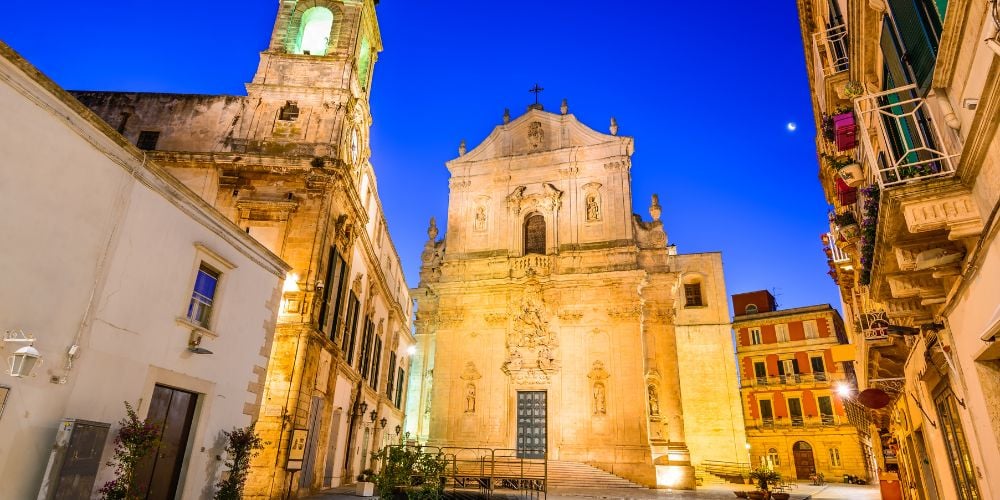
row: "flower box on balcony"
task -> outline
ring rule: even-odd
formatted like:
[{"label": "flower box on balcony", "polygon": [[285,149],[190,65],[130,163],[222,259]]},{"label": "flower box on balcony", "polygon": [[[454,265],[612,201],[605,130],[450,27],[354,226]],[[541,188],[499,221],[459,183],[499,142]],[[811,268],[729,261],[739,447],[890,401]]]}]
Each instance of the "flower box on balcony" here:
[{"label": "flower box on balcony", "polygon": [[844,166],[837,171],[841,179],[850,187],[856,187],[862,184],[864,180],[862,168],[858,163],[851,163]]},{"label": "flower box on balcony", "polygon": [[847,112],[832,116],[835,139],[835,143],[838,151],[845,151],[855,147],[857,142],[856,137],[856,125],[853,112]]},{"label": "flower box on balcony", "polygon": [[836,184],[836,189],[837,199],[840,207],[846,207],[855,204],[857,200],[857,188],[850,186],[840,178],[837,178],[835,182]]}]

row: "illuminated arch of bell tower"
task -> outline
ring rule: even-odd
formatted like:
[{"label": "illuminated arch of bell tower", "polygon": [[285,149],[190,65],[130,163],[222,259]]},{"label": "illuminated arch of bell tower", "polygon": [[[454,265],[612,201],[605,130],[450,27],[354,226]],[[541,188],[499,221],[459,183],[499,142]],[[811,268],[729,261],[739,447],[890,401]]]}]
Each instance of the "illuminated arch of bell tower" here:
[{"label": "illuminated arch of bell tower", "polygon": [[382,46],[373,0],[285,0],[280,2],[268,49],[261,53],[259,68],[247,88],[246,110],[239,116],[235,135],[229,140],[233,149],[257,150],[316,156],[349,165],[357,176],[370,155],[368,144],[371,121],[369,98],[374,65]]}]

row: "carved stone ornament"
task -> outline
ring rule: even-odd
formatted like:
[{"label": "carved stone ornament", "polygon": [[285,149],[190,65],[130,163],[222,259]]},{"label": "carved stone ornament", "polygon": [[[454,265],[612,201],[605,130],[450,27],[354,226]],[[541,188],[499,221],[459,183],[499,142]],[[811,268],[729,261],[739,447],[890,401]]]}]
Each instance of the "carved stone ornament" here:
[{"label": "carved stone ornament", "polygon": [[485,232],[487,228],[487,218],[486,207],[479,205],[481,206],[476,207],[476,211],[474,217],[474,230],[478,232]]},{"label": "carved stone ornament", "polygon": [[341,214],[335,221],[335,240],[342,250],[348,250],[352,247],[357,235],[354,230],[354,226],[349,217],[345,214]]},{"label": "carved stone ornament", "polygon": [[557,358],[558,340],[556,334],[549,327],[545,305],[541,298],[538,283],[528,283],[523,297],[516,306],[512,308],[512,320],[507,332],[506,345],[509,354],[501,369],[516,381],[529,379],[548,381],[548,375],[559,371],[560,363]]},{"label": "carved stone ornament", "polygon": [[514,215],[533,210],[540,210],[544,212],[551,213],[557,212],[562,205],[562,198],[563,192],[558,189],[550,183],[542,183],[542,193],[536,193],[525,196],[526,186],[520,186],[516,188],[505,198],[509,209]]},{"label": "carved stone ornament", "polygon": [[545,134],[541,122],[536,121],[529,124],[528,139],[529,144],[532,149],[538,149],[544,141]]},{"label": "carved stone ornament", "polygon": [[659,416],[660,412],[658,389],[655,384],[649,384],[647,387],[648,398],[650,415],[653,416]]},{"label": "carved stone ornament", "polygon": [[490,326],[498,326],[503,324],[507,321],[508,315],[505,313],[487,313],[484,317],[485,322]]},{"label": "carved stone ornament", "polygon": [[482,378],[482,376],[476,367],[473,361],[467,362],[463,371],[460,377],[462,380],[469,381],[473,381]]}]

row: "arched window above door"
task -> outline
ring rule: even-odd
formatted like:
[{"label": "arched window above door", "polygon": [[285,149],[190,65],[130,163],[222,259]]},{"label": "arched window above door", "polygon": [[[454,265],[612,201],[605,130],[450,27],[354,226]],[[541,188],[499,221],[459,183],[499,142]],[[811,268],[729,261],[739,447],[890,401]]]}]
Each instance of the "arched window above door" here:
[{"label": "arched window above door", "polygon": [[537,213],[533,213],[526,217],[524,225],[524,255],[532,253],[541,254],[546,254],[546,223],[543,215]]}]

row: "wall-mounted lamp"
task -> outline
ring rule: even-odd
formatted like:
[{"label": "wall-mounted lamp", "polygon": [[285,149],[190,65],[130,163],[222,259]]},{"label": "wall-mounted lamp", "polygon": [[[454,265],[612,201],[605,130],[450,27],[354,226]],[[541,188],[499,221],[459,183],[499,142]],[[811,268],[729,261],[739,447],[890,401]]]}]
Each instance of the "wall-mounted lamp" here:
[{"label": "wall-mounted lamp", "polygon": [[357,406],[357,411],[356,416],[363,416],[365,413],[367,408],[367,404],[365,401],[361,401]]},{"label": "wall-mounted lamp", "polygon": [[402,429],[400,425],[396,425],[395,428],[395,434],[398,436],[400,433]]},{"label": "wall-mounted lamp", "polygon": [[4,338],[4,343],[25,343],[29,344],[16,350],[8,359],[8,373],[12,376],[20,378],[30,376],[35,368],[40,365],[42,360],[40,352],[32,346],[35,339],[31,336],[25,334],[21,329],[17,331],[7,331]]},{"label": "wall-mounted lamp", "polygon": [[372,412],[370,413],[370,417],[372,424],[373,422],[374,424],[378,417],[377,410],[372,410]]},{"label": "wall-mounted lamp", "polygon": [[380,423],[382,428],[384,429],[386,426],[388,421],[387,420],[384,416],[379,422]]},{"label": "wall-mounted lamp", "polygon": [[187,348],[189,352],[196,354],[213,354],[213,352],[207,349],[200,347],[203,337],[203,335],[196,330],[192,330]]}]

